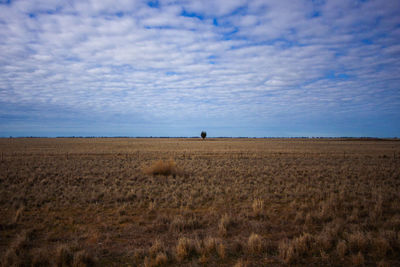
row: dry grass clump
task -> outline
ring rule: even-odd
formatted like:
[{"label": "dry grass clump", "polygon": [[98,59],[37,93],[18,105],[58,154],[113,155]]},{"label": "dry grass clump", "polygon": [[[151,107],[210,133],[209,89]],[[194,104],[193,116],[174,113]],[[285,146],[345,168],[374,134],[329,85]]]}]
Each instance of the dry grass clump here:
[{"label": "dry grass clump", "polygon": [[229,229],[233,226],[233,220],[226,212],[221,218],[218,225],[218,230],[220,235],[224,237],[226,237],[228,234]]},{"label": "dry grass clump", "polygon": [[204,264],[208,263],[212,255],[216,255],[223,260],[226,256],[226,248],[225,246],[220,239],[208,236],[204,240],[196,242],[196,252],[200,254],[199,263]]},{"label": "dry grass clump", "polygon": [[247,245],[248,245],[248,249],[251,254],[257,254],[261,253],[263,248],[262,239],[258,234],[252,233],[249,237]]},{"label": "dry grass clump", "polygon": [[283,239],[285,240],[281,240],[279,243],[278,249],[280,258],[286,263],[289,264],[293,263],[297,259],[297,255],[294,247],[288,239]]},{"label": "dry grass clump", "polygon": [[160,252],[156,255],[155,262],[155,266],[162,266],[167,264],[168,260],[167,254],[164,252]]},{"label": "dry grass clump", "polygon": [[219,242],[218,239],[217,239],[213,237],[207,237],[204,241],[204,251],[206,254],[210,254],[214,251],[216,251],[217,246]]},{"label": "dry grass clump", "polygon": [[182,237],[180,238],[179,239],[176,248],[176,256],[178,261],[181,261],[185,259],[185,258],[189,258],[191,255],[195,250],[195,246],[194,241],[186,237]]},{"label": "dry grass clump", "polygon": [[175,161],[171,159],[170,159],[166,161],[162,160],[159,160],[155,162],[149,166],[143,168],[143,172],[146,174],[151,175],[161,175],[168,176],[170,175],[175,176],[179,174],[180,172]]},{"label": "dry grass clump", "polygon": [[162,242],[158,239],[156,239],[153,243],[149,250],[149,254],[152,256],[154,256],[158,254],[159,252],[163,252],[164,250],[164,246]]},{"label": "dry grass clump", "polygon": [[149,249],[149,257],[146,257],[144,261],[144,265],[153,267],[158,266],[163,266],[167,264],[168,262],[168,257],[164,243],[160,240],[156,239],[153,243],[151,247]]},{"label": "dry grass clump", "polygon": [[154,257],[145,257],[143,264],[146,267],[151,267],[166,266],[168,263],[168,257],[166,253],[164,252],[160,252]]},{"label": "dry grass clump", "polygon": [[224,244],[223,243],[219,243],[217,247],[217,252],[218,256],[222,259],[225,259],[226,255],[226,248]]},{"label": "dry grass clump", "polygon": [[252,204],[252,206],[253,212],[255,216],[260,216],[262,213],[264,209],[264,201],[261,199],[255,199]]},{"label": "dry grass clump", "polygon": [[279,245],[278,249],[280,258],[285,262],[289,264],[293,263],[313,254],[315,250],[316,243],[315,242],[315,238],[311,235],[306,233],[292,240],[282,240]]}]

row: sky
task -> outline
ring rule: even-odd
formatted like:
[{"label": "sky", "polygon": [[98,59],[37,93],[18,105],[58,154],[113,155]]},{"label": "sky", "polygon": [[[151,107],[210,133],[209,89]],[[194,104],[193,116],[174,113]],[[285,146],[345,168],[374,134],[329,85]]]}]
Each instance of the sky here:
[{"label": "sky", "polygon": [[118,0],[68,1],[46,0],[0,0],[0,136],[199,136],[201,131],[206,131],[208,136],[287,137],[303,136],[338,137],[343,136],[400,137],[400,0],[228,0],[176,0],[143,1]]}]

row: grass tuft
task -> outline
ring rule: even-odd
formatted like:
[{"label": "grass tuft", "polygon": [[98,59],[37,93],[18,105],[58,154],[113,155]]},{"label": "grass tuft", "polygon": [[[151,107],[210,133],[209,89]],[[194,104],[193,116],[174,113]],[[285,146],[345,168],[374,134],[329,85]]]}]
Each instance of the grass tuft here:
[{"label": "grass tuft", "polygon": [[230,228],[233,224],[233,221],[231,217],[226,213],[225,213],[220,220],[219,224],[218,225],[218,230],[220,235],[224,237],[226,237]]},{"label": "grass tuft", "polygon": [[255,199],[253,202],[252,206],[253,212],[255,216],[260,216],[262,213],[264,209],[264,201],[261,199]]},{"label": "grass tuft", "polygon": [[360,250],[357,254],[353,255],[352,254],[351,261],[353,266],[363,266],[365,261],[363,254],[362,254]]},{"label": "grass tuft", "polygon": [[248,249],[251,254],[257,254],[262,252],[262,240],[260,236],[257,234],[253,233],[249,236],[248,243]]},{"label": "grass tuft", "polygon": [[70,250],[66,245],[61,245],[57,247],[56,252],[56,265],[59,266],[70,266],[72,263],[73,259],[73,255]]},{"label": "grass tuft", "polygon": [[180,261],[184,260],[184,259],[189,257],[190,255],[194,250],[194,245],[191,239],[185,237],[181,237],[178,241],[177,247],[176,248],[176,252],[177,260]]},{"label": "grass tuft", "polygon": [[155,266],[163,266],[167,264],[168,260],[167,254],[164,252],[159,252],[156,257],[155,260]]},{"label": "grass tuft", "polygon": [[75,253],[73,261],[73,266],[76,267],[86,267],[95,266],[96,264],[96,259],[90,254],[86,251],[84,250],[82,250]]},{"label": "grass tuft", "polygon": [[180,172],[175,161],[171,159],[167,160],[169,161],[160,160],[156,161],[152,165],[145,167],[142,169],[145,174],[150,175],[161,175],[168,176],[170,175],[175,176],[179,174]]}]

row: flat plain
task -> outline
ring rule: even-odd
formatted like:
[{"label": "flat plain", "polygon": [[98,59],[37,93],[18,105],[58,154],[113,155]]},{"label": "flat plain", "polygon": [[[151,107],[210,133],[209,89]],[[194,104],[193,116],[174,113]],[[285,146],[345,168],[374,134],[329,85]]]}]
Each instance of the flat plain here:
[{"label": "flat plain", "polygon": [[400,266],[400,140],[315,139],[212,139],[60,138],[2,138],[0,142],[0,259],[3,266],[251,266],[321,265]]}]

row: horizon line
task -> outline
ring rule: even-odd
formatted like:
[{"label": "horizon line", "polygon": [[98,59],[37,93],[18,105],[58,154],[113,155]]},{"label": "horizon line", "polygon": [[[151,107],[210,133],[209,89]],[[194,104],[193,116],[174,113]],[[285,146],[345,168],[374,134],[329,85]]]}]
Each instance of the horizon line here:
[{"label": "horizon line", "polygon": [[[386,137],[364,136],[342,136],[338,137],[330,136],[290,136],[292,137],[276,136],[253,137],[249,136],[211,136],[204,139],[350,139],[381,140],[385,140],[389,139],[394,140],[400,139],[396,136],[392,137]],[[130,138],[135,139],[133,138],[140,139],[201,139],[201,136],[53,136],[55,137],[47,136],[0,136],[0,139],[12,139],[33,138],[31,139],[38,138],[54,139],[59,138],[79,138],[83,139],[94,138]]]}]

